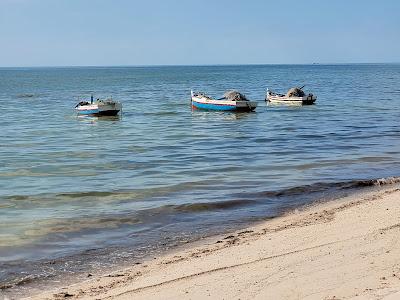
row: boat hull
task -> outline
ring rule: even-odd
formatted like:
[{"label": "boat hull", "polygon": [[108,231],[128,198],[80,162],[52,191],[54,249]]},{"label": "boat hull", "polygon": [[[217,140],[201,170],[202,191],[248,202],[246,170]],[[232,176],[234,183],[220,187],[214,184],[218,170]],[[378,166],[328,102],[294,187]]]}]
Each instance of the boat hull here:
[{"label": "boat hull", "polygon": [[105,111],[78,111],[77,113],[78,115],[87,116],[116,116],[121,111],[117,110],[109,110]]},{"label": "boat hull", "polygon": [[85,105],[79,106],[75,109],[78,115],[85,116],[114,116],[118,115],[122,108],[122,106],[119,102],[114,104],[110,104],[102,105],[95,104]]},{"label": "boat hull", "polygon": [[203,97],[197,97],[193,96],[191,102],[193,108],[206,110],[227,111],[251,111],[255,110],[257,106],[257,102],[251,101],[232,101],[216,100],[210,99]]}]

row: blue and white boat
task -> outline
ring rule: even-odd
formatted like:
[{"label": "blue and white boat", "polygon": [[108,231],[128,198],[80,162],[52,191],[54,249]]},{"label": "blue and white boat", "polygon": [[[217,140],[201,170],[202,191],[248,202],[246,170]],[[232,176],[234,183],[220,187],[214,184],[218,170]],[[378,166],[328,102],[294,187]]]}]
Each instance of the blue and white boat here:
[{"label": "blue and white boat", "polygon": [[82,101],[78,103],[75,107],[75,111],[76,111],[78,115],[89,116],[116,116],[122,109],[122,105],[120,102],[109,99],[102,100],[98,99],[94,102],[92,96],[90,102],[86,101]]},{"label": "blue and white boat", "polygon": [[249,101],[244,95],[236,91],[229,91],[225,93],[223,98],[217,99],[213,99],[209,97],[203,93],[196,93],[191,90],[191,99],[192,107],[195,108],[208,110],[229,111],[251,111],[255,110],[257,106],[257,102],[253,101]]}]

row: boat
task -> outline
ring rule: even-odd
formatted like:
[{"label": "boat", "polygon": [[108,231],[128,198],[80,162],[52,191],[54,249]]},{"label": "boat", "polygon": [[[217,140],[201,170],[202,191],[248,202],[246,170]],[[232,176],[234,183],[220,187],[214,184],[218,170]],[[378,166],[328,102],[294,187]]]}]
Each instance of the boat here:
[{"label": "boat", "polygon": [[116,116],[122,109],[122,105],[121,103],[110,98],[102,100],[100,98],[93,102],[93,96],[91,96],[90,102],[86,101],[82,101],[78,103],[75,107],[75,111],[76,111],[78,115],[89,116]]},{"label": "boat", "polygon": [[230,111],[254,111],[257,106],[257,102],[253,101],[249,101],[244,95],[236,91],[229,91],[224,94],[224,97],[218,99],[214,99],[210,97],[203,93],[199,92],[195,93],[196,92],[191,91],[191,103],[193,108],[203,109],[207,110]]},{"label": "boat", "polygon": [[306,95],[303,90],[304,86],[300,88],[297,87],[289,89],[289,91],[285,94],[280,94],[273,92],[268,89],[267,88],[267,92],[265,100],[266,101],[273,103],[285,103],[290,104],[309,105],[314,104],[317,99],[317,97],[310,93]]}]

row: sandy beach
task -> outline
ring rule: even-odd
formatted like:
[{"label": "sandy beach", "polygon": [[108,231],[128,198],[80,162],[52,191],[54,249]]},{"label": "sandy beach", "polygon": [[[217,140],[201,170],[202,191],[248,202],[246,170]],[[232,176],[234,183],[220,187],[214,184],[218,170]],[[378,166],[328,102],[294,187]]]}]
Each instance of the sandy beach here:
[{"label": "sandy beach", "polygon": [[286,215],[228,235],[215,237],[202,241],[196,245],[139,265],[130,266],[123,270],[99,277],[90,277],[88,281],[57,290],[48,291],[30,299],[231,299],[400,299],[400,198],[400,189],[398,183],[326,203],[322,203],[286,214]]}]

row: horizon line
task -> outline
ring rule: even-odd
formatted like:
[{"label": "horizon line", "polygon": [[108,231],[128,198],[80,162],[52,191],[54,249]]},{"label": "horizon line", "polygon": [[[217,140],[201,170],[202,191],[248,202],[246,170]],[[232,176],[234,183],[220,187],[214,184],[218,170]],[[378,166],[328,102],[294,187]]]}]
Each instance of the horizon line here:
[{"label": "horizon line", "polygon": [[300,66],[323,65],[327,66],[332,65],[379,65],[396,64],[400,64],[400,62],[343,62],[321,63],[315,62],[313,63],[264,63],[232,64],[160,64],[148,65],[144,64],[130,65],[129,64],[125,65],[57,65],[51,66],[53,65],[21,66],[0,66],[0,69],[16,69],[39,68],[125,68],[156,67],[207,67],[230,66],[285,66],[296,65]]}]

